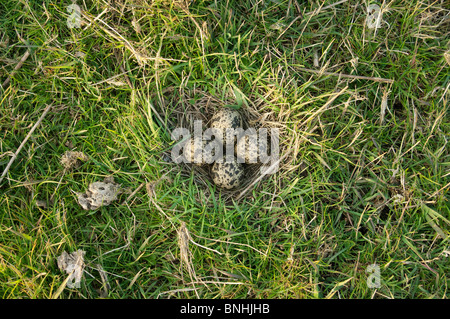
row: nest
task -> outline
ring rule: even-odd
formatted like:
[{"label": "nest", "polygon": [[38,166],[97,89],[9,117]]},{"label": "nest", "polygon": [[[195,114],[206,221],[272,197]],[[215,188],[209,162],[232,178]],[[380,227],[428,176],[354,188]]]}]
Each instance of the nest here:
[{"label": "nest", "polygon": [[[170,132],[177,128],[187,128],[193,137],[194,130],[194,121],[198,120],[202,120],[202,132],[210,127],[211,119],[216,112],[222,108],[228,106],[234,106],[238,103],[231,98],[220,99],[205,92],[197,90],[192,92],[179,94],[180,92],[172,93],[167,97],[165,111],[171,114],[158,113],[160,116],[167,119],[168,126],[167,128]],[[256,129],[263,128],[267,128],[268,144],[270,145],[272,139],[271,128],[278,128],[279,136],[279,152],[278,173],[288,167],[293,157],[288,158],[288,153],[291,146],[282,142],[287,140],[285,126],[278,121],[270,108],[266,108],[264,104],[261,100],[255,99],[253,103],[244,106],[238,109],[243,119],[243,129],[252,128]],[[252,164],[247,164],[243,163],[244,169],[244,175],[240,187],[230,190],[219,188],[222,198],[238,200],[249,195],[250,191],[256,187],[260,187],[261,182],[265,177],[260,173],[273,162],[270,161],[265,164],[258,163]],[[195,170],[195,180],[197,185],[203,185],[206,193],[209,193],[209,186],[214,184],[211,177],[211,170],[212,164],[207,164],[199,166],[189,163],[181,163],[179,164],[185,176],[190,176],[192,170]],[[171,162],[171,148],[163,153],[163,157],[166,161]]]}]

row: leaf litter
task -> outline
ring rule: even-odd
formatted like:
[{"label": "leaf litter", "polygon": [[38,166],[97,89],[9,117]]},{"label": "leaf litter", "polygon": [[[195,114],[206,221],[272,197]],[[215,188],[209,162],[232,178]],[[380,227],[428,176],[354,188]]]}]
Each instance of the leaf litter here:
[{"label": "leaf litter", "polygon": [[69,254],[65,251],[57,258],[58,267],[61,271],[65,271],[69,276],[67,279],[67,287],[72,288],[80,288],[80,285],[85,265],[84,260],[85,251],[81,250],[76,251]]},{"label": "leaf litter", "polygon": [[103,182],[94,182],[89,184],[87,192],[81,193],[75,192],[78,198],[78,203],[86,210],[95,210],[102,206],[106,206],[110,204],[117,199],[118,196],[122,191],[119,184],[115,183],[113,177],[106,177]]},{"label": "leaf litter", "polygon": [[64,167],[66,169],[71,169],[79,167],[81,163],[86,161],[90,158],[82,152],[78,151],[66,151],[61,157],[60,162]]}]

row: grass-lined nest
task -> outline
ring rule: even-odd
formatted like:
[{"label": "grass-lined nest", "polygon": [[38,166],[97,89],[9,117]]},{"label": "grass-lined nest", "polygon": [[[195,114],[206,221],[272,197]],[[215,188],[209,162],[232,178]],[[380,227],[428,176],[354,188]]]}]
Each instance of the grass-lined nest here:
[{"label": "grass-lined nest", "polygon": [[[229,123],[238,124],[245,130],[253,127],[257,133],[260,128],[267,128],[267,142],[268,156],[272,155],[272,139],[271,128],[278,128],[279,154],[277,163],[272,159],[265,163],[255,162],[255,150],[250,147],[245,155],[238,160],[244,163],[232,163],[228,165],[203,163],[179,163],[188,177],[194,169],[197,185],[204,185],[206,190],[210,184],[218,185],[223,195],[230,198],[239,199],[250,190],[256,187],[264,177],[261,172],[266,170],[269,166],[276,167],[278,175],[289,165],[293,157],[288,155],[288,151],[295,149],[294,144],[298,143],[296,138],[285,136],[287,132],[285,125],[279,122],[269,107],[261,100],[256,98],[252,103],[238,107],[236,101],[230,98],[223,100],[200,91],[195,91],[190,94],[185,93],[180,96],[178,92],[170,97],[170,106],[166,110],[172,114],[165,114],[165,118],[170,120],[168,128],[171,132],[177,128],[186,128],[194,137],[194,121],[201,120],[203,132],[211,126],[214,122],[223,124],[228,121],[219,115],[223,112],[231,113],[229,111],[239,114],[240,120],[231,117]],[[235,140],[234,144],[235,150],[248,146],[248,140],[243,141]],[[231,171],[232,176],[219,176],[221,170]],[[171,159],[171,149],[163,153],[165,158]],[[194,143],[192,139],[187,142],[192,150]],[[192,151],[191,160],[199,154]],[[200,147],[207,145],[203,140]],[[224,149],[223,156],[227,154]]]}]

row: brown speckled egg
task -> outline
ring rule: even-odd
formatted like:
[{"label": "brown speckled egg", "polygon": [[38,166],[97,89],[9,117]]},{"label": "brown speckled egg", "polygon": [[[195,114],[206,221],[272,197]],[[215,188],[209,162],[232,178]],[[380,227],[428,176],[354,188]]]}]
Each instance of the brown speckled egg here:
[{"label": "brown speckled egg", "polygon": [[263,155],[267,154],[267,140],[258,141],[258,136],[259,135],[255,134],[251,136],[247,135],[242,136],[239,140],[236,145],[236,153],[238,158],[240,162],[244,162],[248,164],[257,163],[259,154]]},{"label": "brown speckled egg", "polygon": [[211,170],[212,176],[214,183],[220,187],[227,189],[232,189],[238,186],[241,182],[242,178],[244,174],[244,170],[242,164],[238,163],[234,158],[232,162],[226,162],[226,158],[224,158],[222,163],[217,162],[213,165]]},{"label": "brown speckled egg", "polygon": [[[218,131],[219,136],[219,140],[222,144],[226,144],[226,129],[231,128],[235,129],[242,128],[243,124],[242,117],[238,111],[230,108],[223,108],[215,114],[214,114],[211,120],[211,127],[214,131],[214,129],[220,129],[222,132],[222,138]],[[235,136],[234,140],[230,142],[234,144]]]},{"label": "brown speckled egg", "polygon": [[214,158],[214,151],[211,155],[210,152],[204,152],[205,149],[209,144],[214,142],[207,141],[203,140],[197,145],[195,145],[195,141],[193,137],[191,140],[186,143],[185,148],[185,157],[188,163],[191,163],[195,165],[200,166],[206,164],[212,163]]}]

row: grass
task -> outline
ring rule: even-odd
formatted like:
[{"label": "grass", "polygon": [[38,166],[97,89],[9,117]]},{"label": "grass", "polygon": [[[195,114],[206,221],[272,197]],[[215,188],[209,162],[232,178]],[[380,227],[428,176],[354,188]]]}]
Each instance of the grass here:
[{"label": "grass", "polygon": [[[449,12],[442,1],[394,1],[380,3],[385,23],[376,32],[365,25],[367,1],[211,1],[127,0],[77,1],[84,11],[81,28],[67,28],[67,1],[4,0],[0,5],[0,80],[12,79],[0,92],[0,165],[2,172],[47,105],[54,105],[39,127],[34,131],[0,185],[0,298],[448,298],[450,208],[449,203],[450,162],[449,151],[449,65],[445,57],[449,49]],[[279,127],[281,152],[288,155],[277,173],[264,178],[239,197],[241,190],[232,193],[218,190],[202,170],[170,163],[165,156],[173,144],[169,135],[186,112],[194,110],[204,115],[215,110],[206,103],[210,97],[229,102],[261,118],[258,123]],[[81,209],[74,193],[84,191],[90,182],[102,180],[111,175],[125,190],[117,202],[93,212]],[[84,277],[79,289],[63,287],[67,275],[58,269],[56,259],[64,251],[72,252],[78,249],[86,251]],[[90,158],[77,168],[65,169],[59,159],[68,150],[81,151]],[[380,266],[381,287],[369,289],[367,267],[372,264]],[[32,53],[14,74],[10,74],[28,49]]]}]

